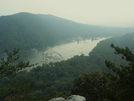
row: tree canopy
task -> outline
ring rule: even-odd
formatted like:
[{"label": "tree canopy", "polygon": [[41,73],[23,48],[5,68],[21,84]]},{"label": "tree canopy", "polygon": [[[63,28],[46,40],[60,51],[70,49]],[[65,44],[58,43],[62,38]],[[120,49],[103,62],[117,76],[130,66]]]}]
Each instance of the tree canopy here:
[{"label": "tree canopy", "polygon": [[107,100],[114,101],[134,101],[134,81],[134,54],[130,51],[128,47],[124,48],[121,48],[112,44],[111,43],[111,47],[115,50],[115,54],[120,54],[121,58],[127,61],[127,63],[129,64],[125,65],[120,64],[120,66],[116,65],[117,64],[111,62],[111,61],[106,60],[105,62],[107,67],[113,71],[113,72],[108,73],[106,72],[102,72],[104,73],[100,74],[97,72],[90,73],[86,74],[83,74],[78,77],[74,80],[74,84],[72,90],[72,94],[78,94],[82,95],[86,97],[87,101],[103,101],[107,99]]},{"label": "tree canopy", "polygon": [[30,62],[29,61],[25,62],[21,61],[18,61],[19,57],[19,55],[17,55],[19,50],[20,49],[13,49],[15,50],[11,53],[12,52],[8,52],[8,50],[5,50],[6,57],[0,58],[1,59],[0,62],[0,81],[3,83],[0,83],[0,100],[4,100],[7,97],[11,95],[13,95],[17,94],[21,92],[25,92],[26,91],[26,87],[27,85],[24,79],[25,78],[23,78],[19,80],[14,76],[21,70],[27,67],[35,66],[33,65],[35,64],[30,64]]},{"label": "tree canopy", "polygon": [[120,54],[122,55],[122,59],[125,59],[128,63],[129,64],[125,66],[121,65],[119,66],[121,67],[118,67],[113,63],[107,60],[105,62],[108,68],[109,68],[114,71],[115,75],[117,78],[117,80],[115,82],[115,87],[117,88],[117,92],[116,93],[118,101],[125,101],[129,100],[130,101],[134,101],[134,85],[133,87],[134,83],[134,54],[130,51],[128,47],[124,48],[120,48],[117,46],[113,46],[115,45],[111,44],[111,47],[115,49],[115,54]]}]

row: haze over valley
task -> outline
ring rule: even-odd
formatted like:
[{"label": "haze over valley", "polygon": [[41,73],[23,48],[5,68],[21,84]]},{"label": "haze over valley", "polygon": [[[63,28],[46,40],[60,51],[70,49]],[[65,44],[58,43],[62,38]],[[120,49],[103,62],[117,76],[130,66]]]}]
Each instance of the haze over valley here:
[{"label": "haze over valley", "polygon": [[[4,53],[4,49],[7,49],[11,51],[15,48],[19,48],[20,50],[20,56],[26,60],[30,59],[31,61],[30,57],[32,57],[32,61],[38,61],[39,62],[44,61],[43,59],[44,57],[38,55],[32,50],[36,50],[39,54],[43,54],[42,52],[46,50],[49,47],[53,47],[57,45],[61,45],[65,43],[69,43],[76,40],[79,43],[80,40],[85,40],[90,39],[94,40],[95,38],[118,37],[134,31],[134,29],[132,28],[111,27],[96,26],[84,24],[82,24],[72,21],[62,18],[57,17],[52,15],[45,15],[26,13],[19,13],[14,15],[6,16],[1,16],[0,19],[0,39],[1,47],[0,51],[2,55]],[[91,47],[90,43],[93,44],[91,41],[88,46],[80,45],[85,49],[88,47]],[[80,55],[80,54],[76,52],[72,54],[76,55]],[[73,53],[69,52],[64,54],[68,54],[68,56]],[[91,50],[90,50],[85,54],[88,54],[93,48],[92,46]],[[66,51],[68,49],[63,48],[62,51]],[[85,51],[84,49],[83,52],[81,50],[81,55]],[[31,55],[35,55],[35,54],[38,56],[36,57]],[[81,49],[76,49],[77,51]],[[65,58],[64,60],[66,59],[64,56],[61,56]],[[83,39],[79,39],[79,37],[81,38]],[[57,51],[59,54],[61,53]],[[98,44],[96,43],[97,44],[93,46],[95,46]],[[36,59],[34,60],[33,57]]]},{"label": "haze over valley", "polygon": [[[28,60],[32,63],[37,63],[41,66],[43,63],[56,62],[69,59],[76,55],[82,55],[80,54],[88,55],[92,50],[99,42],[99,40],[106,39],[106,38],[113,37],[119,37],[124,35],[128,33],[134,32],[133,28],[112,27],[97,26],[84,24],[83,24],[72,21],[62,18],[51,15],[34,14],[30,13],[26,13],[22,12],[23,13],[19,13],[7,16],[1,16],[0,19],[0,43],[1,45],[0,52],[2,56],[4,53],[4,49],[9,49],[7,50],[11,51],[15,48],[19,48],[20,50],[20,55],[21,59],[25,61]],[[98,40],[95,39],[101,38]],[[79,45],[78,47],[76,46]],[[53,47],[51,48],[48,47]],[[52,55],[49,54],[54,54]]]},{"label": "haze over valley", "polygon": [[119,0],[111,0],[113,1],[105,0],[98,1],[86,0],[54,0],[40,0],[36,1],[30,0],[10,0],[1,0],[0,3],[0,101],[56,101],[60,99],[60,101],[93,101],[134,101],[134,72],[134,18],[134,8],[132,0],[123,1]]},{"label": "haze over valley", "polygon": [[16,14],[8,16],[1,16],[0,19],[0,39],[1,47],[0,52],[3,53],[6,48],[10,50],[13,50],[14,48],[18,48],[21,50],[29,50],[34,48],[40,50],[48,47],[49,46],[53,46],[64,41],[78,37],[86,38],[105,37],[119,36],[123,35],[127,33],[133,32],[134,30],[133,28],[129,28],[111,27],[94,26],[92,25],[82,24],[54,16],[50,15],[45,15],[26,13],[20,13]]}]

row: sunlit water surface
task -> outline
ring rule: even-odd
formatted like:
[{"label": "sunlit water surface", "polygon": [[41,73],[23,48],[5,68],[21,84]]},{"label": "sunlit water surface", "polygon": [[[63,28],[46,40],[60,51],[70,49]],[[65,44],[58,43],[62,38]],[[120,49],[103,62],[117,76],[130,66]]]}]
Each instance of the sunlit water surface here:
[{"label": "sunlit water surface", "polygon": [[[86,39],[82,40],[84,39],[74,40],[72,41],[64,44],[53,46],[55,47],[48,47],[47,50],[43,51],[38,51],[34,49],[32,50],[33,52],[32,56],[29,58],[31,63],[38,63],[38,65],[47,64],[51,62],[58,62],[60,61],[69,59],[75,56],[75,55],[79,55],[84,54],[86,56],[90,55],[89,54],[97,44],[98,43],[103,40],[108,39],[106,38],[95,38],[97,39],[92,40],[94,39]],[[29,69],[31,69],[30,67]]]}]

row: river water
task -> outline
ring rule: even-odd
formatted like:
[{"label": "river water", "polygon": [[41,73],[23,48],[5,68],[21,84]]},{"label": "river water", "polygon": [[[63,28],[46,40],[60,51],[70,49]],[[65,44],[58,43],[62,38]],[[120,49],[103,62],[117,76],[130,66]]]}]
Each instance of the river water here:
[{"label": "river water", "polygon": [[69,59],[75,56],[75,55],[79,55],[84,54],[86,56],[90,55],[89,54],[97,44],[98,43],[103,40],[108,39],[106,38],[97,38],[93,40],[94,39],[85,39],[79,38],[79,39],[71,41],[71,42],[66,43],[59,45],[57,45],[53,47],[49,47],[44,51],[38,51],[34,49],[33,50],[32,49],[33,53],[29,60],[30,60],[31,63],[38,63],[38,65],[47,64],[51,62],[58,62],[60,61]]}]

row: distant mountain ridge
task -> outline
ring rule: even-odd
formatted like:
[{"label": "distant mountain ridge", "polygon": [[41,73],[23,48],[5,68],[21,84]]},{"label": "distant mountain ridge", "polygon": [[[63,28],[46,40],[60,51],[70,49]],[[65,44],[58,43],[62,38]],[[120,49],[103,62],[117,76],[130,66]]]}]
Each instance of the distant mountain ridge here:
[{"label": "distant mountain ridge", "polygon": [[121,34],[121,35],[129,32],[134,31],[133,29],[125,28],[126,29],[120,28],[111,28],[96,26],[94,26],[83,24],[78,23],[54,16],[50,15],[33,14],[29,13],[20,13],[16,14],[7,16],[1,16],[0,19],[0,42],[1,46],[0,51],[4,50],[6,48],[8,49],[19,48],[22,50],[26,50],[34,48],[41,49],[41,48],[54,45],[56,42],[70,38],[79,37],[96,37],[115,36]]}]

